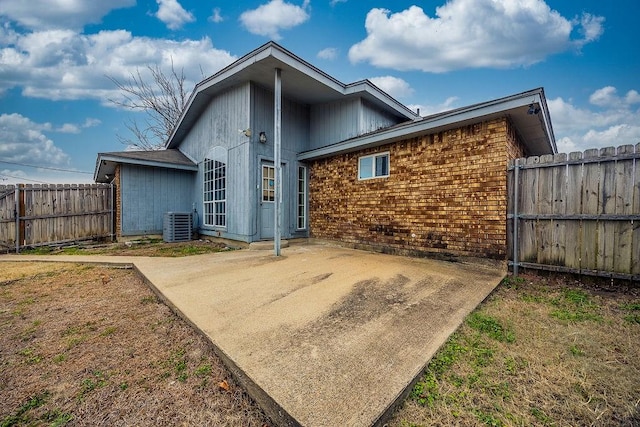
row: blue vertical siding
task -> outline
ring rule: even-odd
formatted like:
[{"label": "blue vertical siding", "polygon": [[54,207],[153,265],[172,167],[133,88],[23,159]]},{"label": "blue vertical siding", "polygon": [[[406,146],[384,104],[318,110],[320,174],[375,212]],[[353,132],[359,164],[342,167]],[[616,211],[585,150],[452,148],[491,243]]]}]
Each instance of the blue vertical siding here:
[{"label": "blue vertical siding", "polygon": [[311,106],[310,145],[309,149],[314,149],[355,137],[397,124],[407,119],[401,119],[387,112],[360,98],[355,98],[329,103]]},{"label": "blue vertical siding", "polygon": [[121,168],[121,219],[122,235],[162,234],[164,213],[171,211],[178,212],[187,212],[191,211],[193,200],[191,194],[191,189],[194,185],[195,173],[171,169],[123,164]]},{"label": "blue vertical siding", "polygon": [[[310,106],[298,103],[290,99],[282,98],[281,157],[284,166],[282,172],[283,200],[282,236],[286,238],[306,236],[306,232],[297,230],[296,224],[297,176],[297,153],[309,149],[310,133]],[[252,129],[256,130],[255,141],[251,146],[253,151],[250,173],[250,179],[253,184],[251,212],[254,222],[259,226],[260,205],[260,161],[273,161],[274,145],[273,137],[274,127],[274,95],[272,91],[253,85],[251,93],[251,107]],[[259,131],[266,131],[268,140],[263,144],[257,141]],[[253,240],[260,239],[258,234]]]},{"label": "blue vertical siding", "polygon": [[[246,136],[240,130],[250,129],[249,112],[250,83],[244,83],[215,96],[178,148],[199,165],[199,170],[190,194],[195,202],[198,220],[198,227],[201,234],[223,237],[243,241],[251,241],[251,236],[254,232],[254,225],[251,218],[250,187],[247,168],[251,161],[249,153],[252,141],[258,135]],[[227,227],[203,226],[203,161],[214,147],[222,147],[227,150]]]}]

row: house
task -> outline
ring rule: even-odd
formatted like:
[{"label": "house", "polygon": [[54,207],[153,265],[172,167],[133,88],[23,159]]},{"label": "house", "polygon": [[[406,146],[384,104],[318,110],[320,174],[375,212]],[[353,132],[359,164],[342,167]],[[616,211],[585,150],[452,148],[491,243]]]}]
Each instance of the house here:
[{"label": "house", "polygon": [[[119,237],[162,233],[165,212],[194,212],[199,234],[246,242],[283,238],[321,238],[374,249],[418,254],[433,253],[506,258],[507,162],[517,157],[556,153],[556,145],[544,92],[541,88],[423,118],[366,80],[344,84],[271,41],[196,85],[179,122],[162,151],[98,153],[94,179],[98,182],[112,182],[116,188],[116,229]],[[281,188],[275,179],[281,176]]]}]

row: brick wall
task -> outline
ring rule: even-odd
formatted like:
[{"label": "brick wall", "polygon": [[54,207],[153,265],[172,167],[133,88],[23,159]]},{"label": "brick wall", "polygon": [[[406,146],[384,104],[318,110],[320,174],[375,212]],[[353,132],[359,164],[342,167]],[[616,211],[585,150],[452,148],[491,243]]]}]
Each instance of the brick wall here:
[{"label": "brick wall", "polygon": [[[384,251],[417,254],[428,253],[446,255],[477,256],[506,259],[506,212],[507,194],[506,167],[509,159],[521,156],[523,150],[516,133],[507,119],[503,118],[406,140],[388,145],[315,161],[310,164],[310,232],[312,237],[340,241],[357,246],[365,246]],[[390,177],[359,181],[357,177],[359,156],[386,151],[390,151]]]}]

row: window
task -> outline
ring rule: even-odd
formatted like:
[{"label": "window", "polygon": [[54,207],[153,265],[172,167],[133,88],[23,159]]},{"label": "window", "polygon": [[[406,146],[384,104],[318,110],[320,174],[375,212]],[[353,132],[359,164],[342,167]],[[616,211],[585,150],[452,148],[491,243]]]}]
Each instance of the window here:
[{"label": "window", "polygon": [[226,164],[220,160],[204,159],[204,224],[208,226],[222,227],[226,227]]},{"label": "window", "polygon": [[302,167],[298,167],[297,194],[297,229],[306,229],[306,167]]},{"label": "window", "polygon": [[389,176],[389,152],[378,154],[360,157],[358,170],[359,172],[359,179],[362,180],[381,177],[385,177]]},{"label": "window", "polygon": [[275,202],[275,166],[263,165],[262,168],[262,202]]}]

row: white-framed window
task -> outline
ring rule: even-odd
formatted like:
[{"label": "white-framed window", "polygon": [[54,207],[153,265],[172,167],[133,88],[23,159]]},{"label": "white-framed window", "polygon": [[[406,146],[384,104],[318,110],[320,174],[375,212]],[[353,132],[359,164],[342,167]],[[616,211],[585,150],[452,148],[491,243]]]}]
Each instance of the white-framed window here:
[{"label": "white-framed window", "polygon": [[358,176],[359,180],[372,179],[372,178],[389,177],[389,159],[390,157],[389,152],[375,154],[361,157],[360,156],[358,166]]},{"label": "white-framed window", "polygon": [[203,165],[204,169],[203,174],[204,181],[203,186],[204,216],[204,226],[227,227],[226,209],[227,193],[227,185],[226,150],[222,153],[218,149],[217,156],[210,156],[216,158],[205,158]]},{"label": "white-framed window", "polygon": [[297,229],[306,229],[307,219],[307,207],[306,203],[307,197],[307,168],[303,166],[298,166],[297,189]]},{"label": "white-framed window", "polygon": [[262,165],[262,202],[275,202],[275,167],[270,165]]}]

